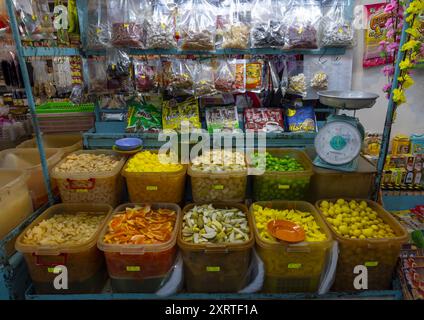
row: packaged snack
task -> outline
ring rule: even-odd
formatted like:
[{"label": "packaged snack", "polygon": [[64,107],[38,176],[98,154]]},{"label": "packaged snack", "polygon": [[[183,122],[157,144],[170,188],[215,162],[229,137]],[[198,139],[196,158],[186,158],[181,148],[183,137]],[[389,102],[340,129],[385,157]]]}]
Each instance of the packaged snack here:
[{"label": "packaged snack", "polygon": [[261,60],[256,60],[258,61],[253,61],[246,64],[246,90],[248,91],[255,92],[259,92],[263,90],[264,86],[263,80],[264,76],[264,62]]},{"label": "packaged snack", "polygon": [[214,71],[214,81],[215,87],[218,91],[223,92],[232,92],[236,89],[235,82],[236,84],[235,64],[231,65],[226,59],[220,59],[216,61],[216,67]]},{"label": "packaged snack", "polygon": [[133,59],[134,69],[134,74],[136,86],[137,90],[144,93],[149,92],[158,91],[160,84],[160,59]]},{"label": "packaged snack", "polygon": [[378,4],[364,5],[365,9],[367,21],[367,29],[365,32],[365,48],[363,62],[363,67],[365,68],[377,66],[392,63],[394,58],[392,54],[388,53],[387,57],[381,57],[379,47],[380,41],[391,41],[386,37],[387,32],[386,23],[389,17],[390,17],[390,13],[385,13],[384,10],[387,3],[380,3]]},{"label": "packaged snack", "polygon": [[200,116],[199,109],[198,100],[193,97],[184,98],[179,97],[172,99],[163,101],[162,115],[163,129],[181,130],[181,122],[185,121],[189,121],[190,128],[201,128]]},{"label": "packaged snack", "polygon": [[241,93],[245,92],[246,90],[246,61],[244,60],[235,59],[229,61],[230,65],[235,71],[235,75],[236,79],[235,84],[235,91]]},{"label": "packaged snack", "polygon": [[150,49],[171,49],[177,47],[176,32],[176,27],[175,22],[176,20],[177,8],[174,2],[169,2],[165,0],[156,0],[153,5],[153,11],[152,15],[146,22],[147,28],[146,43],[146,47]]},{"label": "packaged snack", "polygon": [[291,108],[286,109],[286,119],[287,127],[290,132],[316,132],[316,121],[314,108],[311,106],[301,106],[303,107]]},{"label": "packaged snack", "polygon": [[140,101],[136,98],[132,98],[127,102],[128,110],[128,119],[126,131],[127,132],[137,133],[142,132],[159,132],[162,128],[162,117],[160,109],[153,105]]},{"label": "packaged snack", "polygon": [[285,22],[288,27],[287,34],[287,41],[285,47],[287,49],[318,49],[318,33],[320,26],[322,15],[320,3],[315,0],[290,0],[287,11],[291,13],[285,16]]},{"label": "packaged snack", "polygon": [[128,55],[123,51],[115,49],[108,50],[107,63],[107,86],[109,90],[123,91],[124,92],[133,90],[131,76],[131,61]]},{"label": "packaged snack", "polygon": [[104,92],[108,89],[107,72],[107,65],[105,57],[95,56],[97,57],[93,56],[87,59],[88,78],[89,76],[88,83],[88,92],[93,93],[99,93]]},{"label": "packaged snack", "polygon": [[87,48],[94,50],[98,49],[102,49],[108,46],[108,42],[110,41],[111,31],[110,25],[107,19],[108,16],[107,11],[107,2],[100,0],[88,0],[88,19],[87,42]]},{"label": "packaged snack", "polygon": [[204,60],[203,61],[195,63],[194,68],[194,83],[193,87],[194,91],[194,95],[197,97],[209,96],[214,95],[218,93],[215,87],[213,72],[211,64],[208,61]]},{"label": "packaged snack", "polygon": [[175,58],[171,60],[170,69],[165,72],[167,79],[166,81],[167,85],[167,89],[172,95],[187,94],[193,94],[193,76],[194,74],[195,62],[191,60]]},{"label": "packaged snack", "polygon": [[249,108],[244,110],[244,114],[245,130],[261,131],[270,132],[284,132],[283,111],[282,109],[272,108]]},{"label": "packaged snack", "polygon": [[106,109],[110,110],[123,109],[126,105],[126,101],[124,95],[120,94],[115,94],[111,95],[105,95],[100,97],[98,101],[98,106],[99,104],[100,109]]},{"label": "packaged snack", "polygon": [[145,33],[143,29],[144,19],[144,12],[147,10],[145,1],[129,0],[110,0],[108,3],[108,18],[112,28],[111,35],[111,42],[114,47],[127,47],[144,48],[144,42]]},{"label": "packaged snack", "polygon": [[330,4],[331,6],[323,18],[322,22],[321,43],[321,47],[349,47],[354,45],[354,39],[355,34],[353,26],[353,20],[347,18],[345,13],[346,7],[346,1],[340,0],[332,0]]},{"label": "packaged snack", "polygon": [[250,34],[251,44],[251,48],[273,47],[282,48],[285,44],[285,24],[283,18],[286,12],[286,7],[284,3],[279,2],[272,0],[255,0],[252,9],[252,26]]},{"label": "packaged snack", "polygon": [[236,106],[231,106],[227,107],[210,107],[206,109],[206,118],[207,128],[209,133],[220,132],[232,132],[236,131],[240,128],[239,126],[239,122],[237,108]]},{"label": "packaged snack", "polygon": [[303,73],[299,73],[290,77],[289,78],[287,93],[300,96],[305,97],[307,93],[307,85],[305,76]]},{"label": "packaged snack", "polygon": [[189,0],[181,9],[182,12],[179,23],[179,31],[181,34],[181,50],[215,50],[216,12],[217,8],[206,0]]},{"label": "packaged snack", "polygon": [[225,49],[227,48],[234,49],[246,49],[249,47],[250,25],[248,14],[250,14],[250,2],[245,0],[231,0],[229,8],[229,14],[226,18],[223,24],[222,29],[222,43],[221,47]]}]

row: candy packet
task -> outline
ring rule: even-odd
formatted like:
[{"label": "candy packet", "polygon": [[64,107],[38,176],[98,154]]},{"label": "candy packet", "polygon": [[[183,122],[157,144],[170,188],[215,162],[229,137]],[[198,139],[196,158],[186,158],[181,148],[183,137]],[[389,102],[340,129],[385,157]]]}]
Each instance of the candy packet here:
[{"label": "candy packet", "polygon": [[141,101],[136,98],[132,98],[127,102],[128,110],[128,116],[126,132],[138,133],[141,132],[159,132],[162,128],[162,118],[161,111],[157,107],[152,104],[146,103],[145,101]]},{"label": "candy packet", "polygon": [[201,128],[200,115],[198,101],[196,98],[192,97],[185,98],[181,97],[177,97],[170,100],[163,100],[162,115],[163,128],[164,130],[168,129],[180,131],[181,127],[183,121],[188,121],[190,128]]},{"label": "candy packet", "polygon": [[206,110],[206,120],[207,128],[209,133],[222,132],[235,132],[240,130],[238,114],[236,106],[226,106],[224,107],[208,107]]}]

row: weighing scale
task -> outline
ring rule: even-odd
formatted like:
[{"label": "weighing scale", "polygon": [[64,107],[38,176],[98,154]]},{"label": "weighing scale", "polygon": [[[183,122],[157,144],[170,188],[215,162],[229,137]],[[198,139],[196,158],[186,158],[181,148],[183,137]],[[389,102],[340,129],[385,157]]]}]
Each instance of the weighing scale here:
[{"label": "weighing scale", "polygon": [[[358,118],[344,114],[329,116],[324,127],[319,130],[314,143],[316,151],[318,155],[314,161],[314,166],[341,171],[352,172],[358,170],[358,161],[362,147],[362,145],[365,135],[364,127],[360,123]],[[356,110],[367,108],[371,108],[376,102],[379,95],[358,91],[320,91],[318,94],[322,104],[339,109]]]}]

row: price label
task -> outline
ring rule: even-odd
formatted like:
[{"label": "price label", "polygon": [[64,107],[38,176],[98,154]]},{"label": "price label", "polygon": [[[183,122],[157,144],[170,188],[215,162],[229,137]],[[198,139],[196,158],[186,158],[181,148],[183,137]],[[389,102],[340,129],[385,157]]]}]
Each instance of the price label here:
[{"label": "price label", "polygon": [[218,266],[207,266],[206,269],[207,272],[220,272],[220,267]]},{"label": "price label", "polygon": [[123,27],[125,28],[129,28],[129,24],[124,24]]},{"label": "price label", "polygon": [[367,261],[369,262],[365,262],[365,266],[368,267],[374,267],[378,266],[378,261]]},{"label": "price label", "polygon": [[157,191],[158,189],[158,187],[156,186],[146,186],[146,190],[149,191]]},{"label": "price label", "polygon": [[79,193],[87,193],[88,191],[88,189],[76,189],[76,192]]},{"label": "price label", "polygon": [[278,188],[281,189],[285,190],[290,189],[290,185],[279,185]]},{"label": "price label", "polygon": [[224,188],[224,186],[222,185],[214,185],[211,187],[215,190],[223,190]]},{"label": "price label", "polygon": [[288,269],[298,269],[302,268],[302,264],[298,263],[289,263],[288,265]]},{"label": "price label", "polygon": [[55,272],[55,267],[49,267],[47,268],[48,272],[48,273],[52,273],[57,274],[61,271],[59,269],[58,272]]},{"label": "price label", "polygon": [[139,272],[141,270],[140,266],[127,266],[126,269],[126,271],[131,272]]}]

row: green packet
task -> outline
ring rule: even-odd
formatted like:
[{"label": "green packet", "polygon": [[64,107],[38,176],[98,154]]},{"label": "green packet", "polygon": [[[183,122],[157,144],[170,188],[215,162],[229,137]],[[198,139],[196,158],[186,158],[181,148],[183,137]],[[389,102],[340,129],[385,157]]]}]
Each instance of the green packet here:
[{"label": "green packet", "polygon": [[159,132],[162,128],[162,116],[161,112],[157,107],[152,104],[144,103],[134,99],[132,99],[127,102],[128,110],[128,115],[127,126],[126,131],[131,133],[146,132]]}]

